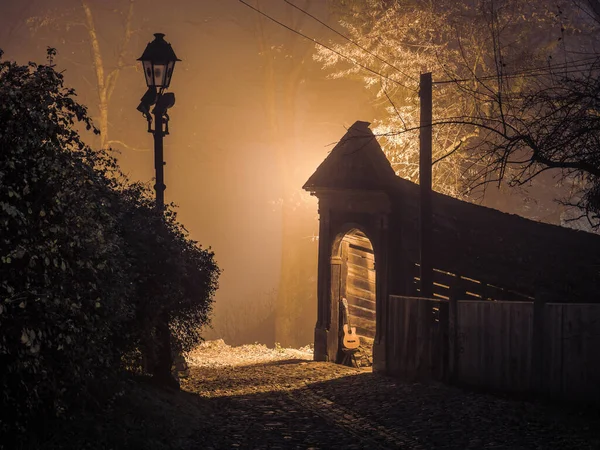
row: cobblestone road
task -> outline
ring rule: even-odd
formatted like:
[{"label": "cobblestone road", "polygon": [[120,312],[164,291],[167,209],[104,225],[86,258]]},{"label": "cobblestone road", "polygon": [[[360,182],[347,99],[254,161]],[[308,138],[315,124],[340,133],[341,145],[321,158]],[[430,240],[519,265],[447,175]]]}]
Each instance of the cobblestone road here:
[{"label": "cobblestone road", "polygon": [[250,366],[207,368],[192,368],[189,377],[183,384],[183,390],[200,396],[206,412],[201,424],[190,438],[195,442],[194,448],[211,449],[233,448],[264,449],[366,449],[387,448],[424,449],[600,449],[600,415],[569,408],[521,401],[467,391],[443,385],[408,384],[363,370],[338,365],[297,360],[275,362]]}]

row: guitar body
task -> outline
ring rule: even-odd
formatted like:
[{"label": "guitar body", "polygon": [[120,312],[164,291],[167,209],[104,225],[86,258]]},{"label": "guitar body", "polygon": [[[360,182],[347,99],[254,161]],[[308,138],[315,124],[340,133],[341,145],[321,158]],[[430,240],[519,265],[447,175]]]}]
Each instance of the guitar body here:
[{"label": "guitar body", "polygon": [[351,350],[356,349],[360,346],[360,342],[359,337],[356,333],[356,328],[349,325],[349,320],[348,303],[346,298],[342,298],[341,301],[342,313],[343,333],[342,344],[345,349]]},{"label": "guitar body", "polygon": [[358,336],[356,333],[356,327],[349,327],[348,324],[344,324],[343,327],[343,342],[342,340],[343,346],[347,349],[357,349],[360,345],[360,341]]}]

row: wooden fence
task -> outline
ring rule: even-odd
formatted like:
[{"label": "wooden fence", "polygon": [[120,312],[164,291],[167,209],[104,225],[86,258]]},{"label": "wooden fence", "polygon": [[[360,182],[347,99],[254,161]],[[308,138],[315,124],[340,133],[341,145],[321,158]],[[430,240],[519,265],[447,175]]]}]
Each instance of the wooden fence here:
[{"label": "wooden fence", "polygon": [[412,297],[391,297],[389,308],[390,320],[387,355],[388,372],[410,380],[435,379],[441,379],[445,377],[448,364],[448,346],[444,344],[448,341],[448,323],[449,301],[440,299],[427,299]]},{"label": "wooden fence", "polygon": [[541,303],[514,301],[453,300],[390,296],[387,350],[387,366],[390,374],[413,380],[433,379],[457,382],[503,391],[544,393],[569,399],[600,402],[600,304],[575,304]]},{"label": "wooden fence", "polygon": [[564,304],[557,303],[546,305],[544,309],[544,339],[543,358],[541,370],[541,388],[547,392],[559,394],[564,397],[600,403],[600,304]]},{"label": "wooden fence", "polygon": [[533,302],[526,302],[457,301],[457,330],[458,354],[456,370],[454,374],[455,380],[469,384],[484,386],[500,390],[526,391],[530,390],[530,379],[532,358],[531,347],[533,332]]}]

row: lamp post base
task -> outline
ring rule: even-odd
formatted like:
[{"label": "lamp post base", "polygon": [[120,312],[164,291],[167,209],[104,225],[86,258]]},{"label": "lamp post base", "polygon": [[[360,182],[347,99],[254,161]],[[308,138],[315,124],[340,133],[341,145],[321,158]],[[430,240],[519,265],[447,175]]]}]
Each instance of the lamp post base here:
[{"label": "lamp post base", "polygon": [[157,325],[156,326],[156,341],[157,346],[156,359],[153,369],[152,374],[156,382],[163,386],[178,389],[180,388],[179,381],[173,376],[172,372],[173,360],[171,350],[170,339],[169,318],[167,313],[164,313],[159,316]]}]

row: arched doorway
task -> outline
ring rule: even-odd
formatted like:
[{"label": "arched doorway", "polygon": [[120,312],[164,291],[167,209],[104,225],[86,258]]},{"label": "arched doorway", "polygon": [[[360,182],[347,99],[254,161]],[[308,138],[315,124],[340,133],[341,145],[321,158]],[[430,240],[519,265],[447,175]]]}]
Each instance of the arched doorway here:
[{"label": "arched doorway", "polygon": [[[373,346],[376,330],[376,279],[375,256],[372,244],[368,237],[361,231],[357,229],[352,229],[339,240],[334,253],[336,263],[341,265],[339,295],[331,300],[339,303],[339,326],[340,342],[343,337],[343,328],[344,320],[347,319],[349,326],[354,327],[360,341],[360,347],[355,356],[361,367],[373,366]],[[337,362],[341,362],[344,357],[341,342]],[[344,297],[347,301],[347,308],[342,301]]]}]

